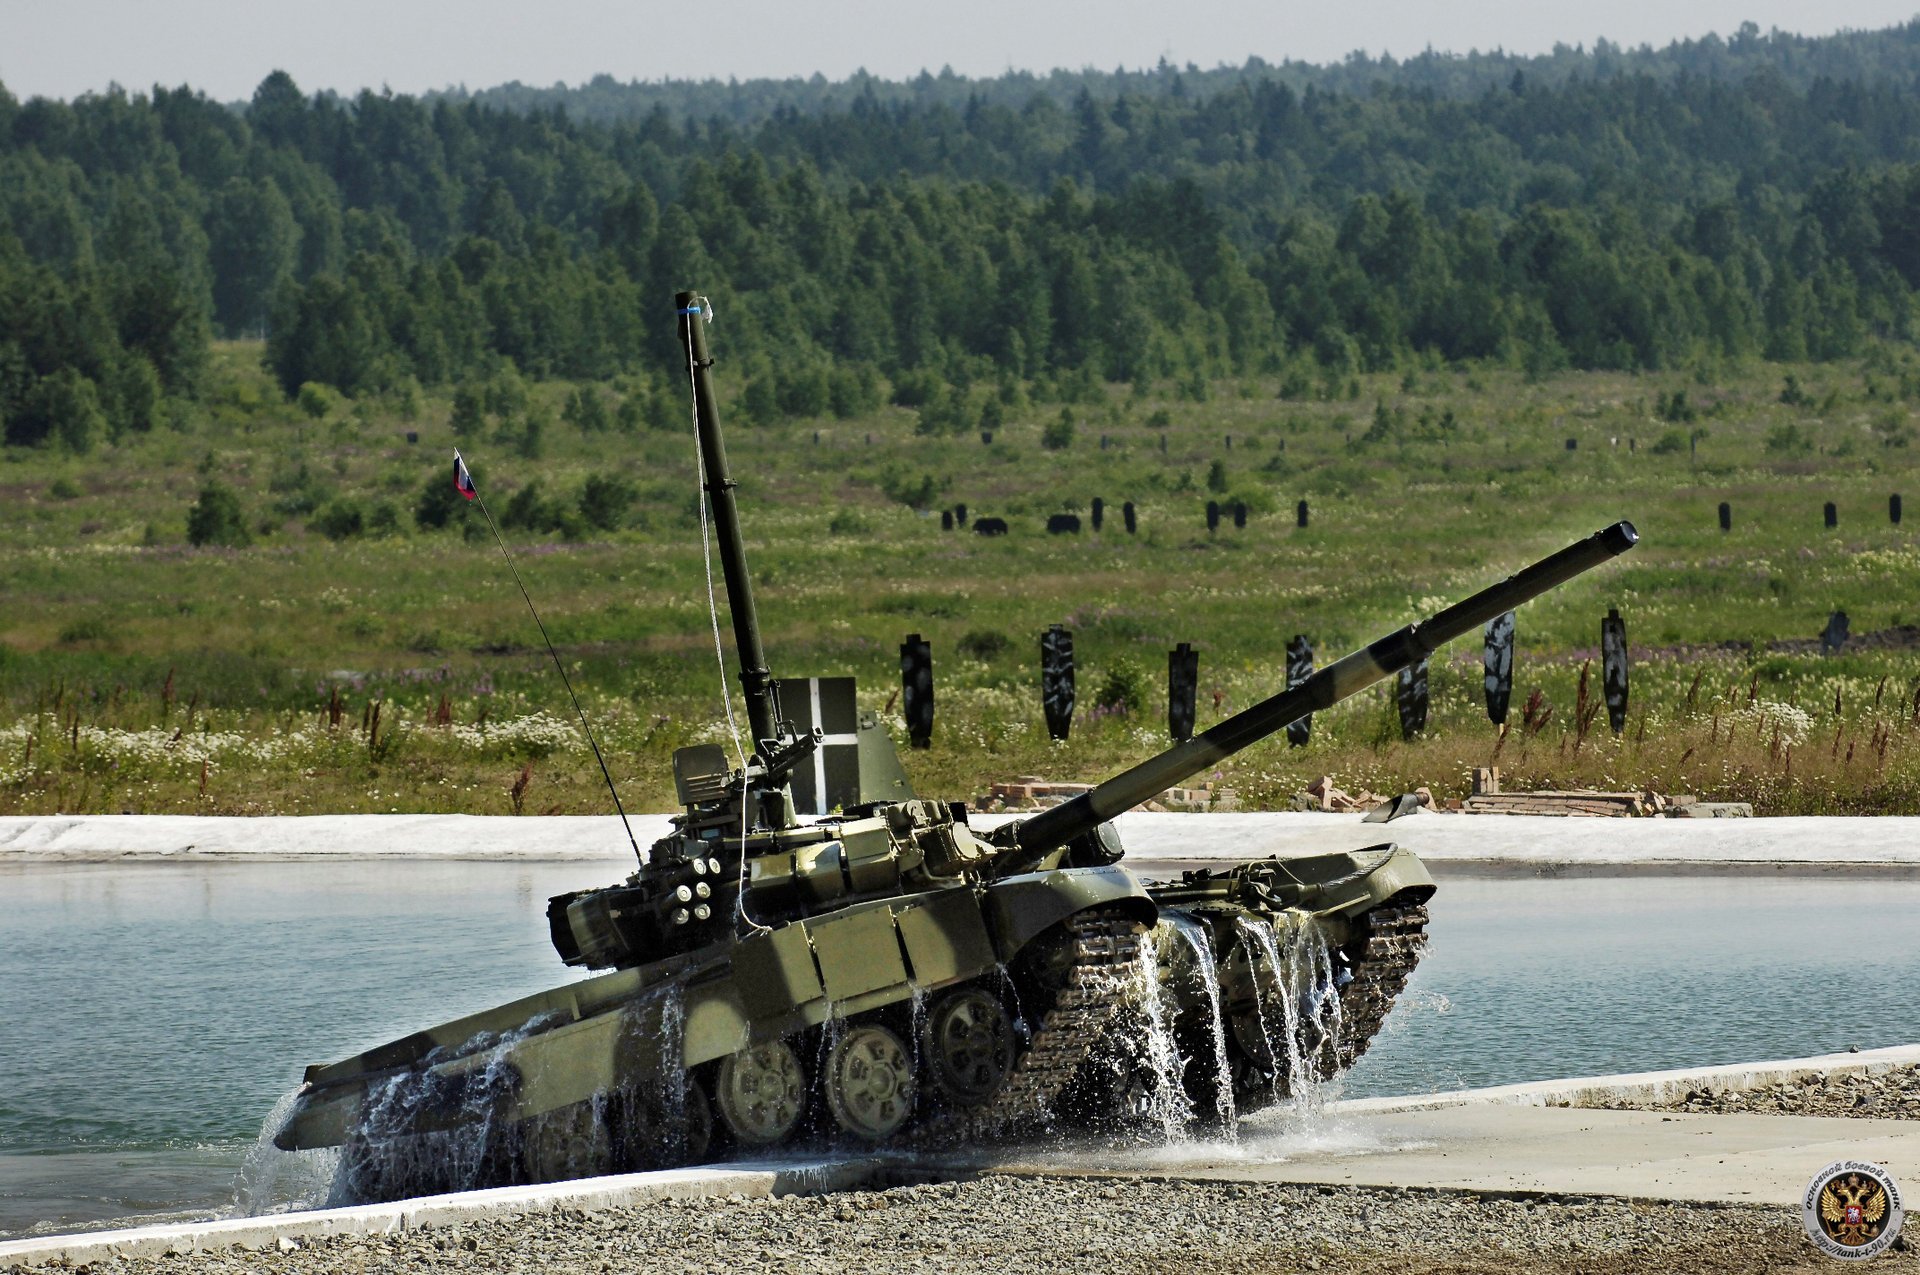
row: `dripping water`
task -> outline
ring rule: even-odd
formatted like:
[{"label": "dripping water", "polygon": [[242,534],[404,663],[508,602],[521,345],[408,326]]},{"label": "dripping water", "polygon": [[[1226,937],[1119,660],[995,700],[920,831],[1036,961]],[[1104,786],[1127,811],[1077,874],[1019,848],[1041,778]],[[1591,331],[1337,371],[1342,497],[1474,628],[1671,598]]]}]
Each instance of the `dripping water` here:
[{"label": "dripping water", "polygon": [[1194,919],[1169,911],[1165,917],[1186,941],[1194,955],[1196,977],[1200,981],[1208,1012],[1208,1025],[1216,1073],[1214,1082],[1216,1115],[1225,1137],[1230,1141],[1236,1140],[1237,1112],[1217,964],[1210,938],[1205,928]]},{"label": "dripping water", "polygon": [[923,1056],[922,1042],[926,1036],[928,994],[922,986],[915,984],[910,998],[909,1009],[909,1039],[904,1043],[915,1068],[916,1080],[923,1088],[927,1081],[929,1060]]},{"label": "dripping water", "polygon": [[1344,1021],[1335,978],[1332,951],[1323,928],[1312,917],[1289,930],[1284,967],[1286,983],[1284,999],[1289,1007],[1289,1076],[1294,1112],[1306,1123],[1318,1123],[1337,1086],[1333,1080]]},{"label": "dripping water", "polygon": [[681,983],[675,982],[663,989],[660,1010],[660,1056],[663,1061],[659,1077],[660,1102],[665,1124],[660,1151],[668,1160],[684,1158],[691,1153],[688,1117],[688,1077],[683,1064],[684,1056],[685,1007]]},{"label": "dripping water", "polygon": [[1185,1065],[1172,1032],[1172,1019],[1162,990],[1156,944],[1150,942],[1142,943],[1139,965],[1134,975],[1140,994],[1140,1005],[1144,1029],[1137,1062],[1143,1065],[1149,1091],[1143,1095],[1142,1114],[1158,1126],[1166,1143],[1187,1141],[1187,1127],[1193,1118],[1193,1110],[1185,1090],[1183,1075]]},{"label": "dripping water", "polygon": [[[480,1032],[457,1048],[436,1047],[421,1060],[422,1066],[368,1087],[360,1116],[340,1159],[329,1196],[328,1205],[357,1203],[365,1190],[363,1172],[415,1194],[425,1184],[438,1191],[458,1191],[488,1184],[484,1179],[488,1154],[497,1149],[497,1108],[514,1080],[506,1059],[515,1045],[551,1022],[541,1014],[519,1028],[503,1033]],[[460,1077],[434,1075],[430,1068],[450,1061],[478,1056],[480,1061]],[[451,1127],[424,1132],[416,1130],[420,1117],[431,1110]]]},{"label": "dripping water", "polygon": [[[1337,1057],[1343,1020],[1332,956],[1323,928],[1311,921],[1288,930],[1284,948],[1270,921],[1244,917],[1239,920],[1243,943],[1251,941],[1265,963],[1265,981],[1261,978],[1259,960],[1249,961],[1255,977],[1257,1021],[1276,1089],[1284,1089],[1297,1116],[1310,1122],[1318,1120],[1330,1095],[1321,1059]],[[1280,1011],[1278,1023],[1267,1013],[1270,1005]]]}]

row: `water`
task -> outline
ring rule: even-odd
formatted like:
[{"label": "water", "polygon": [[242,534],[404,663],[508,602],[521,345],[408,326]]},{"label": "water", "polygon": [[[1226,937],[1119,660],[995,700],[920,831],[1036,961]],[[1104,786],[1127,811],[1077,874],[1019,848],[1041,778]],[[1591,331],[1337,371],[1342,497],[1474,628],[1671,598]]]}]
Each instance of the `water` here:
[{"label": "water", "polygon": [[1233,1132],[1236,1115],[1233,1088],[1217,964],[1207,932],[1200,924],[1170,912],[1168,919],[1190,948],[1194,959],[1194,967],[1208,1011],[1208,1031],[1216,1072],[1213,1078],[1216,1100],[1216,1117],[1230,1138]]},{"label": "water", "polygon": [[549,945],[543,908],[548,894],[616,880],[620,865],[464,863],[143,864],[8,867],[0,870],[0,1234],[63,1229],[133,1213],[201,1216],[232,1201],[235,1177],[266,1116],[310,1063],[334,1060],[421,1027],[579,977],[559,964]]},{"label": "water", "polygon": [[1157,1126],[1163,1141],[1183,1140],[1194,1114],[1183,1083],[1184,1062],[1172,1034],[1171,1013],[1163,995],[1154,943],[1148,941],[1141,946],[1140,962],[1130,981],[1139,1002],[1142,1021],[1141,1056],[1138,1061],[1150,1086],[1145,1098],[1145,1117]]},{"label": "water", "polygon": [[1911,991],[1920,981],[1920,881],[1876,877],[1643,877],[1551,880],[1445,879],[1432,905],[1431,944],[1381,1038],[1344,1080],[1344,1096],[1416,1093],[1538,1079],[1761,1060],[1920,1042],[1920,1008]]},{"label": "water", "polygon": [[[620,865],[394,862],[385,864],[141,864],[0,868],[0,1235],[59,1230],[129,1215],[207,1216],[232,1207],[236,1177],[267,1115],[309,1062],[330,1061],[427,1025],[579,977],[551,953],[543,914],[547,895],[616,880]],[[1920,979],[1920,881],[1832,878],[1447,879],[1433,906],[1432,943],[1387,1031],[1337,1089],[1349,1097],[1627,1070],[1733,1062],[1920,1041],[1911,989]],[[1243,1125],[1241,1154],[1261,1154],[1263,1117]]]}]

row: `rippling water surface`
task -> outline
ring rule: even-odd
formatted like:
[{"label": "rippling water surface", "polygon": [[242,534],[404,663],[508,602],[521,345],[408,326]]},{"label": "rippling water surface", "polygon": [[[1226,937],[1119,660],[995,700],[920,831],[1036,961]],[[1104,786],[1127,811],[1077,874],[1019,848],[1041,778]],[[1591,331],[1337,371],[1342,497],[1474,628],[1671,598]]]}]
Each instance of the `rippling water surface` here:
[{"label": "rippling water surface", "polygon": [[[549,948],[543,911],[547,895],[616,880],[622,865],[398,862],[380,864],[158,863],[0,868],[0,1235],[65,1229],[132,1214],[208,1215],[231,1202],[234,1175],[267,1113],[309,1062],[329,1061],[426,1025],[573,979]],[[1433,906],[1433,944],[1391,1029],[1341,1087],[1346,1096],[1430,1090],[1559,1076],[1761,1059],[1920,1040],[1911,990],[1920,979],[1920,882],[1827,878],[1446,879]]]}]

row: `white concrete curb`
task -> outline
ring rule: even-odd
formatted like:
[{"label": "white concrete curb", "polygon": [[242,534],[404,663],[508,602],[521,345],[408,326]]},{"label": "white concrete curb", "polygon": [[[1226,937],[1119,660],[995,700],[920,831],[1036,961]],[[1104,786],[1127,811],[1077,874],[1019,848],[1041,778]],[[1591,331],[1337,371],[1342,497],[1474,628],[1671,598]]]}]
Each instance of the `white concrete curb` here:
[{"label": "white concrete curb", "polygon": [[309,1237],[382,1235],[473,1220],[521,1215],[565,1208],[597,1210],[678,1198],[755,1197],[850,1190],[870,1182],[878,1171],[877,1161],[854,1159],[719,1165],[457,1193],[389,1203],[187,1224],[173,1224],[0,1242],[0,1266],[90,1262],[112,1257],[150,1256],[262,1246]]},{"label": "white concrete curb", "polygon": [[[1920,817],[1807,817],[1695,820],[1440,815],[1424,813],[1388,824],[1366,824],[1353,814],[1267,813],[1185,814],[1132,811],[1118,820],[1129,856],[1136,864],[1165,870],[1211,862],[1356,849],[1392,840],[1436,866],[1496,866],[1543,871],[1698,868],[1754,870],[1782,867],[1920,869]],[[360,815],[227,817],[125,815],[0,817],[0,864],[38,862],[405,859],[631,862],[631,850],[617,818],[609,816]],[[668,815],[633,816],[634,834],[644,846],[668,833]],[[974,825],[989,828],[1016,816],[978,815]]]},{"label": "white concrete curb", "polygon": [[1882,1074],[1897,1067],[1920,1064],[1920,1043],[1862,1051],[1730,1065],[1542,1081],[1423,1095],[1343,1100],[1328,1105],[1330,1110],[1351,1114],[1376,1114],[1470,1105],[1506,1105],[1602,1107],[1623,1103],[1676,1101],[1695,1089],[1746,1090],[1800,1079],[1813,1073],[1834,1076]]}]

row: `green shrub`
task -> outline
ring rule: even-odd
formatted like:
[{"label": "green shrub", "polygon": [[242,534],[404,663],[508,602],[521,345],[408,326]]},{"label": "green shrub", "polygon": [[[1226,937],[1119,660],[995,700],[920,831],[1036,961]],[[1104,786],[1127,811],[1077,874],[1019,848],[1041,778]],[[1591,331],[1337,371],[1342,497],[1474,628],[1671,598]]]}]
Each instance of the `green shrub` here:
[{"label": "green shrub", "polygon": [[414,516],[416,524],[423,529],[439,529],[447,527],[458,519],[463,520],[468,501],[454,488],[450,466],[426,482],[415,505]]},{"label": "green shrub", "polygon": [[1812,438],[1794,422],[1784,422],[1769,428],[1764,441],[1766,452],[1776,455],[1805,455],[1813,450]]},{"label": "green shrub", "polygon": [[633,485],[625,479],[612,475],[594,474],[587,478],[578,501],[580,513],[588,527],[604,531],[614,531],[622,525],[637,497],[637,492]]},{"label": "green shrub", "polygon": [[780,413],[787,417],[806,418],[818,417],[826,413],[832,402],[831,384],[827,368],[822,363],[809,363],[783,371],[776,392],[776,402]]},{"label": "green shrub", "polygon": [[501,527],[522,529],[540,532],[560,530],[565,507],[559,501],[548,499],[543,492],[540,480],[534,479],[512,495],[499,515]]},{"label": "green shrub", "polygon": [[327,416],[333,405],[333,396],[326,386],[310,381],[300,385],[296,400],[299,408],[308,418],[317,421]]},{"label": "green shrub", "polygon": [[880,405],[881,397],[878,377],[870,363],[859,363],[850,367],[842,364],[835,365],[830,374],[829,393],[831,410],[836,417],[846,419],[870,413]]},{"label": "green shrub", "polygon": [[602,433],[609,428],[610,420],[605,404],[597,388],[590,385],[577,387],[571,392],[563,410],[562,420],[585,433]]},{"label": "green shrub", "polygon": [[485,408],[483,395],[477,388],[467,385],[461,385],[454,390],[449,426],[457,439],[466,439],[475,436],[485,427]]},{"label": "green shrub", "polygon": [[162,393],[159,377],[151,361],[138,353],[129,353],[110,368],[106,386],[108,399],[111,405],[115,436],[124,430],[143,433],[151,430],[156,420]]},{"label": "green shrub", "polygon": [[1063,408],[1058,418],[1044,428],[1041,437],[1041,445],[1048,450],[1060,451],[1070,448],[1074,440],[1076,426],[1070,410]]},{"label": "green shrub", "polygon": [[923,472],[916,476],[910,473],[890,470],[881,478],[882,489],[890,499],[915,509],[926,509],[932,506],[943,486],[932,474]]},{"label": "green shrub", "polygon": [[398,509],[391,501],[383,500],[375,503],[368,512],[365,527],[368,534],[379,536],[399,535],[403,530]]},{"label": "green shrub", "polygon": [[[32,395],[28,417],[39,416],[39,432],[35,439],[48,438],[66,450],[79,454],[88,453],[106,433],[108,423],[100,402],[98,388],[92,380],[71,368],[64,369],[41,379]],[[15,432],[10,423],[8,430],[9,441],[13,441]]]},{"label": "green shrub", "polygon": [[75,620],[64,626],[58,634],[58,640],[61,645],[72,645],[82,642],[103,640],[109,636],[111,630],[107,620],[98,616],[87,616]]},{"label": "green shrub", "polygon": [[959,639],[955,646],[961,653],[985,662],[989,662],[1012,652],[1014,648],[1014,642],[1003,633],[993,630],[970,630]]},{"label": "green shrub", "polygon": [[1671,395],[1660,395],[1657,400],[1655,412],[1660,419],[1672,423],[1683,424],[1692,422],[1697,418],[1698,412],[1688,401],[1685,391],[1676,389]]},{"label": "green shrub", "polygon": [[1110,669],[1094,697],[1094,708],[1130,717],[1140,712],[1145,705],[1147,693],[1147,679],[1139,669],[1129,664],[1119,664]]},{"label": "green shrub", "polygon": [[945,396],[947,389],[944,379],[937,373],[923,369],[918,369],[901,374],[893,383],[891,400],[895,405],[911,408],[918,408]]},{"label": "green shrub", "polygon": [[279,498],[273,502],[274,509],[281,514],[291,516],[307,516],[327,502],[329,493],[315,478],[303,460],[296,466],[282,465],[277,467],[269,479],[268,490]]},{"label": "green shrub", "polygon": [[365,515],[357,503],[345,498],[328,503],[313,519],[311,525],[329,539],[337,541],[360,536],[365,528]]},{"label": "green shrub", "polygon": [[210,480],[201,489],[195,503],[188,509],[187,534],[190,543],[196,546],[214,545],[236,547],[244,547],[251,542],[244,511],[236,494],[217,481]]}]

